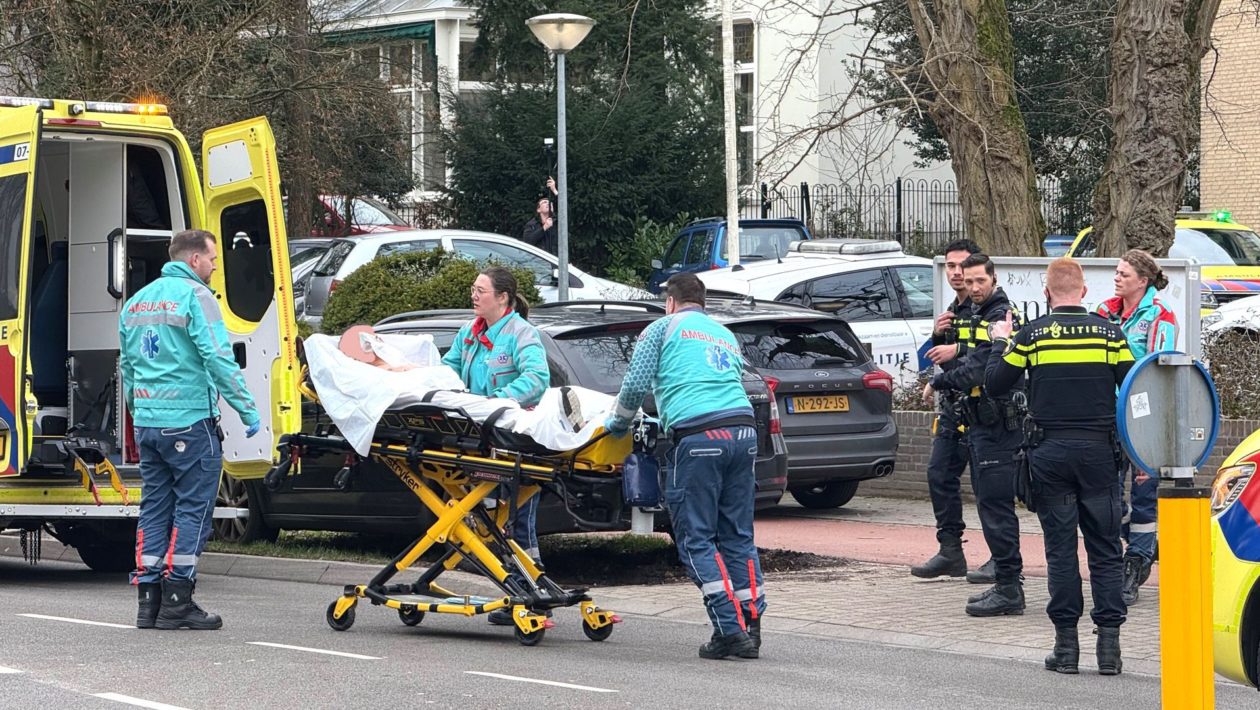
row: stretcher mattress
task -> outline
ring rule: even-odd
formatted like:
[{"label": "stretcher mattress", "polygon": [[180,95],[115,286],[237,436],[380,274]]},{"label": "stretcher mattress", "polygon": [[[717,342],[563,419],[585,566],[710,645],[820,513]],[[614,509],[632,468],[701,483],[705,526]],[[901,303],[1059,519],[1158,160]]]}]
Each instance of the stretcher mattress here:
[{"label": "stretcher mattress", "polygon": [[483,422],[497,412],[507,409],[494,420],[494,428],[529,438],[538,446],[557,453],[571,451],[594,439],[616,403],[613,396],[580,387],[548,388],[537,406],[527,409],[510,399],[486,397],[469,393],[456,372],[440,362],[440,354],[430,335],[370,334],[372,347],[385,367],[356,360],[340,351],[337,338],[317,333],[304,341],[310,379],[321,405],[344,438],[359,455],[367,456],[378,424],[385,413],[426,403],[461,410],[477,422]]}]

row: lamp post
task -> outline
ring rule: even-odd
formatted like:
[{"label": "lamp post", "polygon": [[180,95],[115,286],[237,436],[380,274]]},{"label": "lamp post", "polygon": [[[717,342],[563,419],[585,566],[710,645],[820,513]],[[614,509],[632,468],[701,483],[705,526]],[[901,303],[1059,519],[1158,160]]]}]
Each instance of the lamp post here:
[{"label": "lamp post", "polygon": [[557,234],[558,268],[558,296],[560,301],[568,301],[569,289],[569,262],[566,135],[565,64],[565,54],[583,41],[595,23],[593,19],[580,15],[564,13],[552,13],[531,18],[525,23],[539,40],[556,55],[557,79],[557,154],[558,230]]}]

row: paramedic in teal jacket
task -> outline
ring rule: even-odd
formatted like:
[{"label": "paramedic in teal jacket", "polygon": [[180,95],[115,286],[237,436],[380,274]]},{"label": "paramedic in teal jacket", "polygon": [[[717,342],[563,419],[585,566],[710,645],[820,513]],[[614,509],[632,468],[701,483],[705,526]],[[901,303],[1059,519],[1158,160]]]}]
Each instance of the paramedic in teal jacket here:
[{"label": "paramedic in teal jacket", "polygon": [[125,304],[120,319],[120,360],[125,401],[132,417],[140,459],[142,495],[136,545],[137,566],[131,582],[139,587],[138,628],[164,628],[219,629],[223,623],[218,615],[207,613],[191,600],[198,558],[208,540],[217,489],[222,470],[222,442],[218,428],[220,395],[238,412],[250,438],[259,431],[260,415],[234,357],[218,303],[207,285],[218,259],[214,235],[198,229],[176,233],[169,247],[170,262],[163,266],[160,278],[140,290]]},{"label": "paramedic in teal jacket", "polygon": [[742,382],[743,360],[735,335],[704,313],[705,285],[692,273],[671,276],[665,288],[667,316],[652,323],[640,335],[614,409],[605,425],[611,433],[624,435],[650,388],[653,393],[661,422],[674,446],[667,455],[664,494],[681,560],[700,590],[714,631],[711,640],[699,648],[701,658],[759,657],[760,617],[766,607],[759,560],[752,536],[757,442],[754,415]]},{"label": "paramedic in teal jacket", "polygon": [[[538,329],[527,321],[528,305],[519,294],[517,281],[511,272],[501,267],[490,267],[481,272],[470,290],[475,319],[461,328],[442,362],[457,371],[471,393],[485,396],[511,399],[526,407],[536,405],[549,385],[550,375],[545,352]],[[518,519],[512,523],[513,538],[521,548],[535,560],[539,559],[536,521],[539,497],[534,496],[518,510]],[[497,625],[514,625],[509,609],[500,609],[488,614],[489,623]]]}]

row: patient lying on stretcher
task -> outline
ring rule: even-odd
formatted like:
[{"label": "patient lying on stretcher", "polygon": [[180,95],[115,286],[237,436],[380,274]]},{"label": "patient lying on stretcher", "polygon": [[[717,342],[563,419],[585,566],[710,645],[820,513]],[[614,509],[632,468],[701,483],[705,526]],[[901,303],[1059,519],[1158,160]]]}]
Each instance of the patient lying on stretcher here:
[{"label": "patient lying on stretcher", "polygon": [[339,340],[327,335],[313,335],[305,341],[310,378],[323,408],[355,451],[366,456],[378,421],[385,411],[425,403],[460,409],[479,422],[504,409],[494,426],[527,436],[545,448],[558,452],[574,450],[594,438],[615,404],[614,396],[579,387],[548,388],[535,408],[525,409],[513,400],[469,394],[456,372],[440,362],[440,355],[430,335],[376,334],[368,326],[355,326]]}]

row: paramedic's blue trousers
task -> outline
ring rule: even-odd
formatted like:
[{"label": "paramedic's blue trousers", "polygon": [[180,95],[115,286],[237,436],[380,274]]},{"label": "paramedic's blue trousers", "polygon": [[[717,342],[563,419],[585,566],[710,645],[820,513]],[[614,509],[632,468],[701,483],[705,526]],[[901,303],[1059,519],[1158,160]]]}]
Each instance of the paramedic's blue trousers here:
[{"label": "paramedic's blue trousers", "polygon": [[753,539],[753,522],[755,483],[756,432],[752,427],[736,426],[703,431],[682,438],[669,453],[664,489],[664,498],[670,515],[680,559],[692,580],[700,587],[711,623],[720,635],[730,635],[740,630],[736,608],[728,594],[727,581],[746,622],[755,608],[758,618],[765,609],[765,598],[759,559]]},{"label": "paramedic's blue trousers", "polygon": [[180,580],[194,580],[197,561],[209,537],[217,489],[222,470],[222,450],[213,419],[205,419],[186,427],[161,428],[136,427],[136,442],[140,450],[140,470],[142,481],[142,493],[136,545],[137,568],[132,575],[132,583],[154,583],[165,577]]}]

